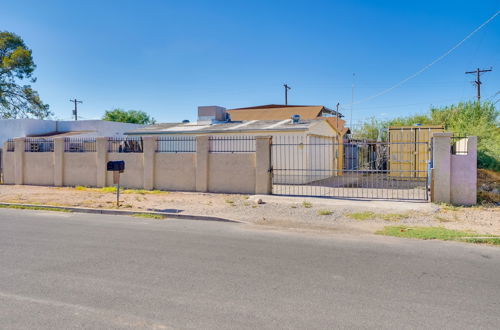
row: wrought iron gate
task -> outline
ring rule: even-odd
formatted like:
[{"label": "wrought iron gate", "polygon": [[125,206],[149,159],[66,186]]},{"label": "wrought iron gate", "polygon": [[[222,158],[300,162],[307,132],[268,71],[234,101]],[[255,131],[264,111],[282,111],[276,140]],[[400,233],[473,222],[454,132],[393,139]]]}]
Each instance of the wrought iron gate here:
[{"label": "wrought iron gate", "polygon": [[428,180],[429,142],[409,141],[370,142],[360,141],[338,142],[334,138],[319,136],[274,136],[272,146],[273,194],[350,198],[365,198],[409,200],[428,200]]}]

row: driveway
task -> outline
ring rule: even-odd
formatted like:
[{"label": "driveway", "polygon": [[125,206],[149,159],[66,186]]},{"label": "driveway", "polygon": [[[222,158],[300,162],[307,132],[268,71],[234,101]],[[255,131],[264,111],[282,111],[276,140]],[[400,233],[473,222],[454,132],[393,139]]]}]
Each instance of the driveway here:
[{"label": "driveway", "polygon": [[500,248],[450,242],[405,240],[385,237],[301,234],[257,229],[251,225],[183,220],[158,220],[127,217],[13,210],[0,210],[0,319],[5,329],[133,328],[178,329],[352,328],[468,328],[497,329],[500,321]]}]

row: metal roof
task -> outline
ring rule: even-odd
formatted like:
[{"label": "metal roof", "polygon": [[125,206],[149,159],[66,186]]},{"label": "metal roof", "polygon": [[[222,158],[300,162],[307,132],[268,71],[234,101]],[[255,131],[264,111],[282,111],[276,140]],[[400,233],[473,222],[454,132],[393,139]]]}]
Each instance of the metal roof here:
[{"label": "metal roof", "polygon": [[258,131],[301,131],[309,129],[317,120],[302,120],[298,123],[292,123],[290,119],[285,120],[262,120],[240,121],[235,121],[220,123],[209,123],[205,122],[193,123],[168,123],[153,125],[143,128],[130,131],[125,133],[127,135],[172,134],[193,134],[216,133],[236,133]]}]

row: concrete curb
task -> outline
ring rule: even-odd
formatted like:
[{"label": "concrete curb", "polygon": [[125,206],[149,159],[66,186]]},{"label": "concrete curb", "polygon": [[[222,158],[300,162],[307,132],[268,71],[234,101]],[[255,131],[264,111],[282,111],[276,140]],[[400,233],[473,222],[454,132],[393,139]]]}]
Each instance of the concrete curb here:
[{"label": "concrete curb", "polygon": [[136,215],[145,214],[165,216],[167,218],[183,220],[215,221],[222,222],[241,223],[240,221],[227,219],[226,218],[207,216],[202,216],[186,214],[172,213],[168,212],[148,211],[139,211],[119,210],[99,209],[87,208],[75,207],[55,206],[34,204],[30,204],[8,203],[0,202],[0,205],[7,206],[19,207],[34,208],[41,208],[57,210],[63,210],[78,213],[100,214],[109,215]]}]

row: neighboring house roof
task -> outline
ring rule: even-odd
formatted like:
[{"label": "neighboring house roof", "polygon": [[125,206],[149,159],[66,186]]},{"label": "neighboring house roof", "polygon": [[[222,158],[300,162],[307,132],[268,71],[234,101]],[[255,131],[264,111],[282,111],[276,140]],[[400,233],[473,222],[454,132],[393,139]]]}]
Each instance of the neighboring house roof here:
[{"label": "neighboring house roof", "polygon": [[[281,105],[272,104],[260,106],[230,109],[226,111],[230,114],[231,120],[237,121],[244,120],[281,120],[290,119],[292,115],[300,115],[301,119],[310,120],[320,117],[323,113],[327,113],[333,115],[337,114],[337,112],[321,105],[317,106],[289,105]],[[341,118],[343,116],[339,114]]]},{"label": "neighboring house roof", "polygon": [[350,129],[346,127],[345,126],[345,121],[341,119],[337,119],[337,117],[325,117],[325,120],[342,136],[348,133],[350,133]]},{"label": "neighboring house roof", "polygon": [[146,135],[169,134],[194,134],[217,133],[235,133],[271,131],[301,131],[309,129],[318,120],[302,120],[298,123],[292,123],[290,119],[283,120],[257,120],[220,123],[211,124],[199,123],[169,123],[153,125],[140,129],[133,130],[125,133],[127,135]]},{"label": "neighboring house roof", "polygon": [[89,135],[97,133],[95,132],[97,131],[86,130],[82,130],[84,131],[79,131],[59,132],[52,132],[41,134],[30,134],[25,136],[27,137],[31,137],[40,138],[44,137],[51,138],[62,137],[66,137],[84,135]]}]

